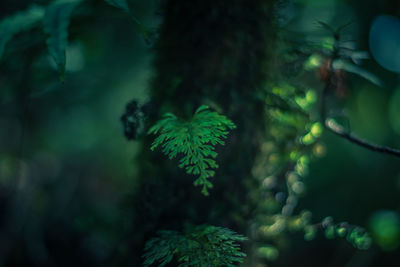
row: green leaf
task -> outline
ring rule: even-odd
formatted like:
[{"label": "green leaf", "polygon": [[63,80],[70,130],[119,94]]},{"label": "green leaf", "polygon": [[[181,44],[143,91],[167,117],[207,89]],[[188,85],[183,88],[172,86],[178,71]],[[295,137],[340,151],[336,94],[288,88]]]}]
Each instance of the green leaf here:
[{"label": "green leaf", "polygon": [[333,34],[338,34],[343,30],[353,23],[352,21],[346,23],[340,26],[335,30],[333,27],[326,23],[321,21],[318,21],[319,24],[327,30]]},{"label": "green leaf", "polygon": [[26,10],[15,14],[5,18],[0,22],[0,61],[3,54],[6,46],[9,41],[13,38],[13,36],[21,32],[29,30],[37,26],[38,22],[42,20],[44,16],[45,12],[44,8],[36,5],[33,5]]},{"label": "green leaf", "polygon": [[159,134],[152,144],[150,149],[153,150],[161,145],[163,153],[171,159],[180,154],[184,156],[179,160],[179,168],[185,168],[187,174],[199,175],[194,182],[194,186],[203,186],[201,191],[204,195],[208,195],[208,189],[212,188],[212,184],[207,180],[216,174],[212,169],[219,168],[214,158],[218,157],[215,151],[215,144],[224,144],[223,139],[227,138],[228,130],[236,128],[235,124],[224,116],[214,112],[210,111],[208,107],[203,105],[198,108],[190,121],[184,121],[180,120],[174,115],[170,113],[164,114],[163,119],[159,121],[149,129],[148,134]]},{"label": "green leaf", "polygon": [[50,4],[46,10],[44,21],[44,30],[48,35],[47,44],[49,53],[55,61],[57,65],[60,75],[61,81],[64,82],[65,69],[66,61],[66,56],[65,52],[68,42],[68,27],[70,23],[70,17],[72,13],[75,8],[82,0],[57,0]]},{"label": "green leaf", "polygon": [[336,69],[341,69],[351,73],[353,73],[380,87],[383,87],[383,82],[377,76],[366,70],[358,66],[347,61],[340,59],[338,59],[333,62],[333,68]]},{"label": "green leaf", "polygon": [[126,1],[127,0],[103,0],[107,3],[112,6],[119,8],[128,13],[130,13],[130,9]]},{"label": "green leaf", "polygon": [[354,23],[354,21],[350,21],[338,27],[335,31],[337,33],[339,33]]},{"label": "green leaf", "polygon": [[322,21],[317,21],[320,25],[333,34],[334,32],[335,34],[335,30],[328,24]]},{"label": "green leaf", "polygon": [[145,252],[142,257],[144,258],[144,266],[150,266],[154,264],[158,266],[164,266],[170,262],[174,257],[179,264],[178,267],[189,266],[235,266],[235,264],[242,262],[246,254],[240,251],[239,243],[248,239],[244,236],[240,235],[229,229],[225,228],[207,225],[194,226],[189,227],[182,233],[174,231],[159,231],[158,236],[147,241],[145,247]]},{"label": "green leaf", "polygon": [[145,26],[144,26],[136,16],[134,16],[126,1],[127,0],[103,0],[111,6],[118,8],[127,13],[135,24],[138,30],[142,35],[146,42],[146,43],[150,43],[151,42],[149,33]]}]

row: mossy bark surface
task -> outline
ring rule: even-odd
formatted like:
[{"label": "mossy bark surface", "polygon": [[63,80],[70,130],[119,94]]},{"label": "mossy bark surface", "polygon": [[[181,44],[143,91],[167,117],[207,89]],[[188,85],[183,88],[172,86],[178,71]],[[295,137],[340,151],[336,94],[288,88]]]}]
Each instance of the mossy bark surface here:
[{"label": "mossy bark surface", "polygon": [[250,229],[249,223],[253,217],[259,200],[259,179],[251,174],[256,157],[259,156],[267,122],[263,97],[269,74],[268,68],[274,46],[275,35],[273,19],[275,0],[222,0],[218,1],[206,0],[169,0],[164,3],[164,19],[160,31],[160,37],[156,46],[156,54],[154,63],[155,75],[151,82],[151,98],[153,105],[153,112],[147,122],[149,127],[166,112],[171,112],[180,117],[189,118],[199,106],[205,104],[231,119],[237,125],[237,129],[233,130],[226,141],[226,146],[217,146],[219,168],[211,180],[214,186],[207,198],[201,194],[201,187],[193,187],[194,176],[187,175],[183,169],[178,169],[178,160],[170,160],[159,151],[155,152],[150,151],[150,146],[155,136],[146,136],[139,157],[141,164],[139,184],[134,201],[134,223],[132,231],[133,245],[137,250],[143,249],[144,242],[155,235],[157,230],[168,229],[181,229],[186,224],[209,224],[227,227],[246,235]]}]

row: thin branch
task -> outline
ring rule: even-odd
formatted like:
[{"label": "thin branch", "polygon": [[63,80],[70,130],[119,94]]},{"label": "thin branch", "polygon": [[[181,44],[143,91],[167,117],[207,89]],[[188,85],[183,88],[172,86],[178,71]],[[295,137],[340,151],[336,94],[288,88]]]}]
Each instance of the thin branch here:
[{"label": "thin branch", "polygon": [[[337,84],[337,78],[333,66],[333,61],[339,57],[339,52],[340,48],[335,44],[335,48],[332,54],[332,57],[329,63],[328,76],[323,90],[320,97],[320,120],[324,127],[333,133],[347,140],[352,143],[356,144],[369,150],[398,157],[400,157],[400,150],[389,147],[378,145],[370,142],[359,137],[355,135],[350,131],[348,131],[339,124],[332,119],[327,118],[326,102],[329,91],[333,91]],[[338,42],[338,39],[335,40]]]},{"label": "thin branch", "polygon": [[358,137],[350,132],[346,131],[342,126],[337,123],[332,119],[327,119],[325,122],[325,127],[333,133],[341,137],[346,139],[350,142],[358,145],[370,150],[377,152],[391,155],[395,156],[400,157],[400,150],[389,147],[377,145]]}]

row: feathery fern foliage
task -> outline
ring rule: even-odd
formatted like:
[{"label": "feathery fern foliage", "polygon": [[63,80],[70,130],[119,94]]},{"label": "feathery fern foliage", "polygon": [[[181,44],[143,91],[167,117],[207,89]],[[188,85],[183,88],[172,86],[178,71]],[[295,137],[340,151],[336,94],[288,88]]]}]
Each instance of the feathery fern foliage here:
[{"label": "feathery fern foliage", "polygon": [[174,231],[159,231],[159,236],[148,241],[145,247],[145,252],[143,256],[144,260],[144,266],[150,266],[154,264],[158,266],[164,266],[169,263],[174,259],[178,262],[180,267],[197,266],[203,267],[214,266],[235,266],[235,264],[242,262],[246,254],[240,251],[239,242],[246,240],[247,238],[232,231],[226,228],[207,225],[201,225],[186,230],[184,234]]},{"label": "feathery fern foliage", "polygon": [[217,156],[217,152],[215,152],[215,145],[219,144],[224,145],[224,140],[227,136],[230,130],[236,128],[235,124],[226,117],[210,110],[207,106],[203,105],[198,108],[190,121],[185,121],[179,120],[173,113],[166,113],[163,119],[159,121],[152,127],[148,131],[149,134],[155,134],[159,133],[159,135],[154,141],[151,147],[152,150],[161,145],[163,153],[172,159],[182,152],[183,156],[180,160],[179,168],[185,168],[187,174],[200,175],[194,182],[194,186],[203,185],[202,193],[208,196],[208,188],[212,188],[212,183],[207,179],[215,175],[214,169],[219,167],[215,160]]},{"label": "feathery fern foliage", "polygon": [[[53,0],[47,7],[43,7],[36,5],[31,5],[28,9],[6,17],[0,21],[0,61],[8,43],[12,40],[14,36],[22,32],[38,28],[43,24],[43,30],[48,36],[46,41],[49,53],[56,63],[62,83],[64,80],[66,61],[66,48],[68,44],[68,29],[70,22],[71,16],[74,10],[84,0]],[[104,0],[111,6],[116,7],[127,13],[135,23],[139,32],[142,34],[147,43],[151,43],[150,33],[146,28],[132,13],[126,1],[127,0]]]}]

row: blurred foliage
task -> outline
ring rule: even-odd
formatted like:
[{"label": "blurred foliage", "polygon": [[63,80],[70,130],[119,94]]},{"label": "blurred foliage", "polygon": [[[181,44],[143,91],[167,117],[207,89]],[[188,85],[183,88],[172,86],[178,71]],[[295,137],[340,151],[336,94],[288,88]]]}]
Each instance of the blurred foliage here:
[{"label": "blurred foliage", "polygon": [[54,1],[46,10],[44,21],[44,30],[49,37],[46,42],[48,46],[49,52],[55,61],[61,76],[61,81],[64,82],[65,67],[66,63],[66,58],[65,51],[67,46],[68,38],[68,27],[70,22],[70,18],[71,14],[75,8],[81,1],[79,0],[74,1],[68,0],[61,0],[57,1]]},{"label": "blurred foliage", "polygon": [[370,219],[370,226],[372,233],[375,237],[376,242],[380,246],[385,250],[391,251],[396,249],[400,245],[400,241],[399,237],[400,233],[400,222],[399,215],[392,211],[385,211],[384,210],[373,213]]},{"label": "blurred foliage", "polygon": [[1,21],[0,28],[1,35],[0,44],[0,60],[4,52],[4,50],[7,44],[12,38],[12,37],[20,32],[29,30],[34,27],[42,19],[44,15],[44,9],[38,6],[34,5],[25,11],[20,12],[6,18]]}]

